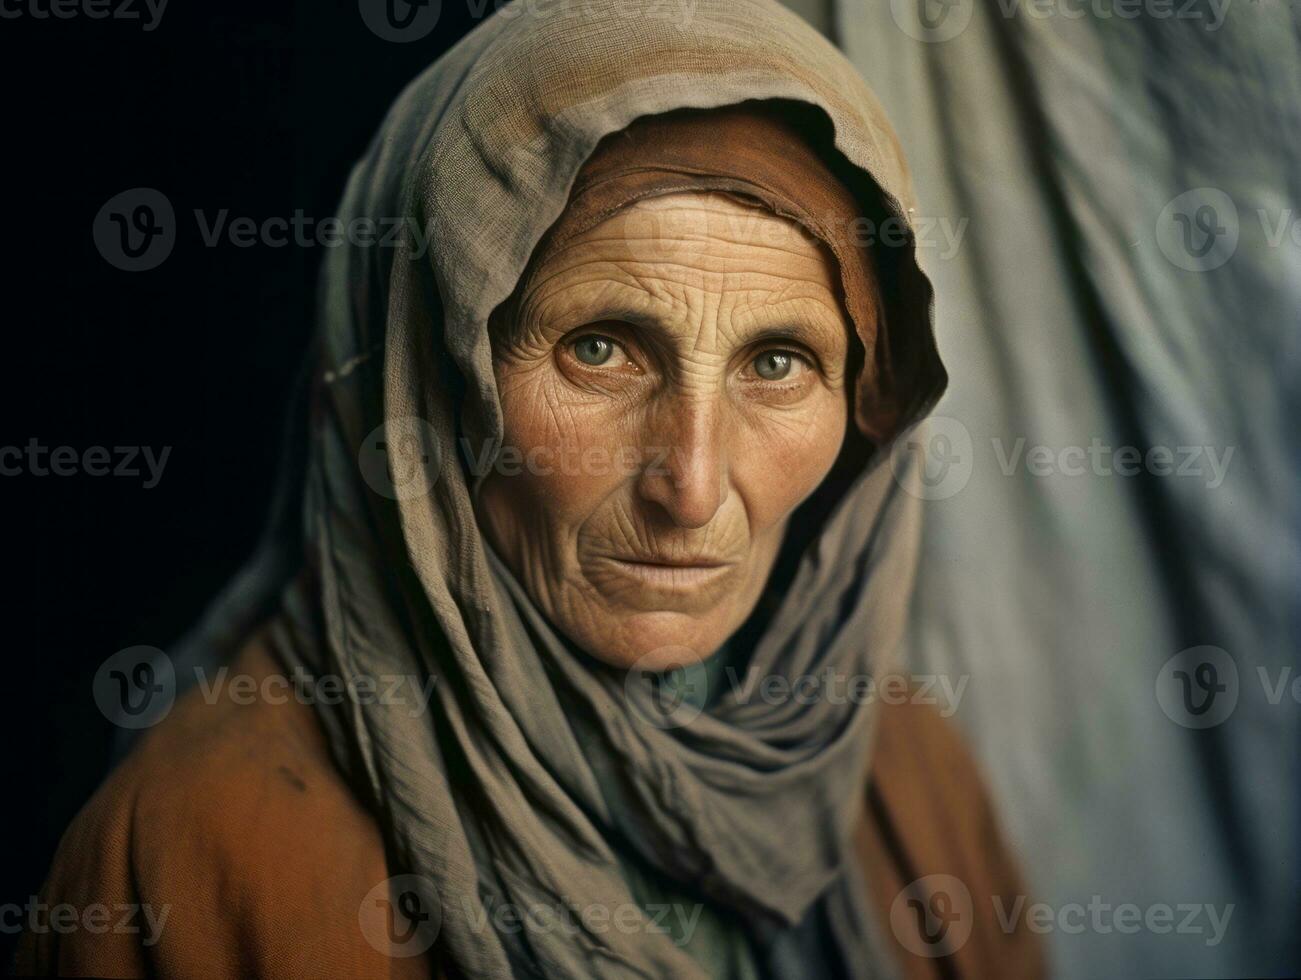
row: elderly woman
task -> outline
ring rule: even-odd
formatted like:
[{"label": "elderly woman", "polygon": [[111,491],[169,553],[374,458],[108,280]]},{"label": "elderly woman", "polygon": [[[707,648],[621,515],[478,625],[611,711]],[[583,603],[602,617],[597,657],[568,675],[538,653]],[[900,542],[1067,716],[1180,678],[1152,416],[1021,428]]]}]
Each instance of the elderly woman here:
[{"label": "elderly woman", "polygon": [[824,977],[1035,975],[1038,950],[1009,917],[1021,891],[967,755],[933,710],[872,687],[894,669],[913,577],[920,512],[902,487],[908,456],[889,447],[932,406],[946,382],[930,332],[931,293],[907,233],[891,248],[871,233],[890,220],[907,229],[912,197],[899,147],[870,91],[830,44],[769,0],[706,0],[686,9],[567,1],[498,11],[400,97],[345,192],[344,222],[403,220],[396,249],[360,237],[328,257],[304,432],[291,439],[281,509],[262,552],[170,664],[181,678],[226,663],[150,729],[65,835],[43,901],[138,907],[139,930],[30,930],[20,947],[20,970],[121,976]]}]

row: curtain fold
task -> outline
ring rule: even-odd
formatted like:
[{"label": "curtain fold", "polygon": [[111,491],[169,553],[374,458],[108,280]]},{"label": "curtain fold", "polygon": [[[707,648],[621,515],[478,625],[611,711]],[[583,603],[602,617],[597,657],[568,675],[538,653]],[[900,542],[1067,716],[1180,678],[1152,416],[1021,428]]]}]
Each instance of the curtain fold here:
[{"label": "curtain fold", "polygon": [[[879,95],[913,164],[919,199],[919,256],[937,287],[936,334],[953,379],[925,446],[927,523],[910,646],[912,670],[970,679],[955,715],[986,769],[1037,900],[1052,910],[1044,936],[1061,977],[1270,974],[1301,967],[1298,836],[1301,825],[1301,691],[1296,680],[1301,540],[1297,373],[1301,356],[1301,49],[1295,10],[1282,3],[963,0],[833,0],[833,35]],[[1138,929],[1114,912],[1126,903],[1141,910]]]}]

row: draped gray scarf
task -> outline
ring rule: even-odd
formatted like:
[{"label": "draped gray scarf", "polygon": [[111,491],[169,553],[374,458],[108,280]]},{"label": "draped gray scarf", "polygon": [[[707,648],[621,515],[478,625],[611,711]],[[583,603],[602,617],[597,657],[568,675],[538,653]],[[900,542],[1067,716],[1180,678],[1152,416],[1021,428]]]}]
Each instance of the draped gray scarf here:
[{"label": "draped gray scarf", "polygon": [[[291,429],[278,510],[260,551],[190,639],[190,657],[209,659],[233,648],[256,622],[273,613],[277,651],[292,666],[353,680],[389,675],[434,679],[428,711],[348,700],[318,709],[337,763],[372,808],[385,834],[392,870],[424,881],[441,914],[437,950],[445,969],[469,977],[693,977],[702,969],[643,915],[625,928],[596,928],[582,910],[626,908],[632,901],[613,848],[616,840],[670,880],[731,911],[757,935],[765,974],[801,976],[801,951],[814,935],[845,975],[880,976],[892,972],[850,854],[849,834],[862,812],[874,710],[861,700],[769,701],[747,695],[761,678],[869,674],[891,667],[904,626],[919,533],[919,505],[896,477],[909,458],[880,443],[821,521],[745,657],[745,679],[686,725],[654,724],[654,681],[599,668],[561,639],[483,542],[460,445],[499,447],[502,427],[487,328],[490,313],[510,295],[539,240],[562,211],[576,174],[599,140],[642,116],[688,107],[707,109],[757,99],[791,100],[822,120],[861,195],[910,228],[911,190],[900,148],[870,90],[837,51],[803,22],[770,0],[703,0],[691,7],[558,0],[502,8],[420,76],[398,99],[347,186],[339,218],[401,222],[396,248],[350,244],[332,250],[323,269],[319,328],[300,415],[309,431]],[[906,426],[928,411],[945,384],[931,338],[931,293],[910,241],[882,264],[885,306],[898,358],[907,340],[920,363]],[[570,926],[495,930],[485,909],[573,909]]]}]

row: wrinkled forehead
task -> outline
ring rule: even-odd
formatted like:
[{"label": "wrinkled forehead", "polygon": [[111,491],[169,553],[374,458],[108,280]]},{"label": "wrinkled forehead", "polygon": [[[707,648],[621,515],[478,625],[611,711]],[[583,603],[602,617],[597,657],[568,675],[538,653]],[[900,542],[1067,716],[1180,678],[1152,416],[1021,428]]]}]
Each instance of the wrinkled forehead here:
[{"label": "wrinkled forehead", "polygon": [[848,244],[848,233],[861,214],[858,202],[806,140],[785,110],[771,104],[754,103],[706,110],[688,110],[643,117],[601,141],[578,172],[565,208],[540,240],[509,298],[492,316],[490,333],[495,338],[509,337],[536,308],[537,293],[555,292],[557,278],[583,279],[574,269],[585,264],[594,281],[602,280],[601,265],[618,280],[636,265],[652,279],[662,267],[679,287],[715,274],[744,276],[762,293],[765,272],[777,298],[796,292],[805,302],[802,317],[849,332],[860,352],[871,350],[879,329],[879,301],[869,255]]},{"label": "wrinkled forehead", "polygon": [[835,260],[823,242],[797,222],[776,214],[752,198],[710,191],[680,191],[635,201],[594,227],[540,251],[518,289],[516,299],[491,320],[490,333],[495,356],[506,355],[524,342],[555,342],[574,329],[612,323],[638,328],[674,349],[719,357],[759,340],[792,340],[816,352],[837,373],[842,370],[852,343],[851,319],[845,308]]},{"label": "wrinkled forehead", "polygon": [[[603,237],[614,237],[632,243],[642,240],[654,243],[677,240],[687,242],[702,238],[733,242],[737,244],[786,248],[798,253],[816,251],[821,244],[816,234],[795,219],[779,214],[754,194],[701,188],[676,190],[638,198],[590,229],[571,237],[570,241],[596,241]],[[553,252],[568,244],[558,235],[548,242]]]},{"label": "wrinkled forehead", "polygon": [[731,286],[728,277],[747,273],[785,276],[792,280],[819,284],[828,292],[838,293],[835,259],[823,241],[798,221],[778,214],[753,195],[703,189],[672,191],[636,199],[591,227],[574,230],[563,214],[557,225],[561,232],[545,239],[537,248],[516,289],[517,311],[539,292],[553,287],[556,277],[575,276],[580,269],[599,277],[602,271],[634,277],[661,268],[676,282],[716,288]]}]

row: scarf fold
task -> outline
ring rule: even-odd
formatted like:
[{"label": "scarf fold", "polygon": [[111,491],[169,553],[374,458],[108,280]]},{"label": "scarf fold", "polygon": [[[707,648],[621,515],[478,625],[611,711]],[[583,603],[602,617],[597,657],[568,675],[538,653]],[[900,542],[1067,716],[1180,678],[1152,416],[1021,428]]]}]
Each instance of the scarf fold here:
[{"label": "scarf fold", "polygon": [[[700,0],[686,20],[653,7],[557,0],[543,8],[500,9],[406,89],[348,182],[340,219],[401,219],[404,230],[396,249],[347,244],[326,257],[306,435],[293,452],[283,510],[254,566],[212,612],[191,647],[230,636],[274,595],[281,599],[272,637],[286,665],[355,682],[383,676],[434,680],[428,710],[344,700],[318,709],[337,762],[370,803],[385,833],[394,874],[418,875],[440,908],[439,956],[456,976],[699,977],[702,969],[633,903],[615,851],[625,846],[671,881],[733,913],[758,937],[766,975],[799,976],[813,945],[846,976],[887,976],[894,970],[852,866],[850,831],[861,814],[875,709],[862,698],[765,699],[763,678],[868,677],[894,665],[911,590],[920,526],[919,502],[904,492],[886,458],[889,445],[933,406],[946,382],[932,339],[930,285],[915,261],[910,183],[898,144],[871,92],[838,52],[803,22],[770,0]],[[491,459],[502,430],[488,336],[489,316],[513,294],[544,236],[567,234],[633,190],[667,193],[676,167],[686,186],[735,191],[800,221],[834,253],[861,350],[854,414],[868,450],[807,522],[789,572],[747,642],[745,675],[684,724],[664,720],[655,679],[603,668],[567,646],[484,542],[474,515],[472,459]],[[904,244],[867,250],[843,220],[847,214],[897,225]],[[714,143],[683,138],[676,110],[718,110]],[[522,912],[522,928],[495,928],[495,909]],[[763,100],[764,112],[725,109]]]}]

